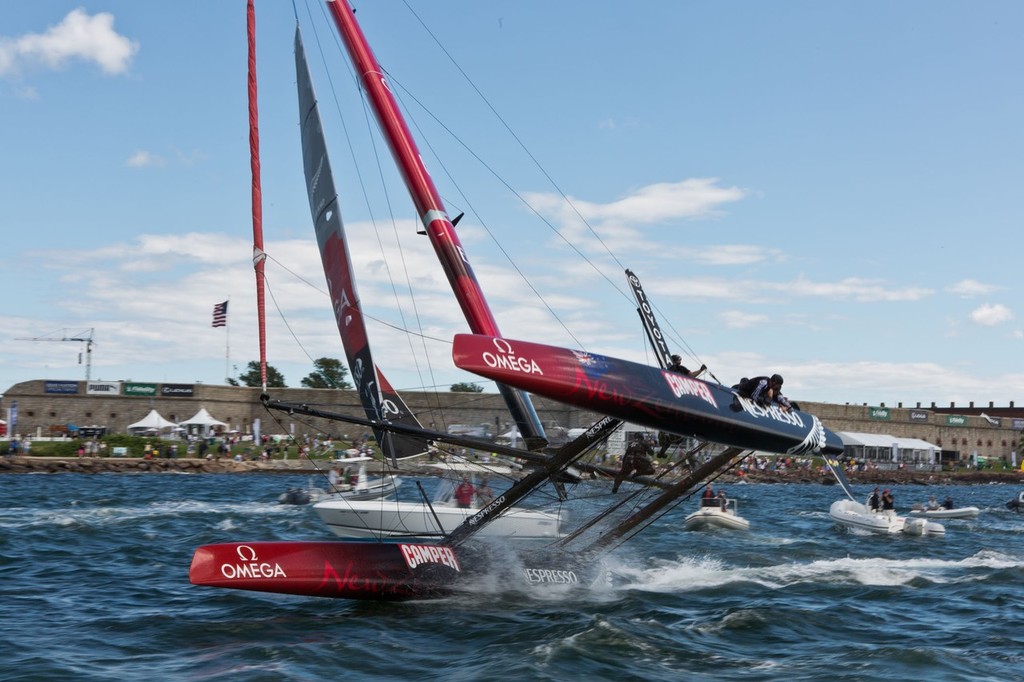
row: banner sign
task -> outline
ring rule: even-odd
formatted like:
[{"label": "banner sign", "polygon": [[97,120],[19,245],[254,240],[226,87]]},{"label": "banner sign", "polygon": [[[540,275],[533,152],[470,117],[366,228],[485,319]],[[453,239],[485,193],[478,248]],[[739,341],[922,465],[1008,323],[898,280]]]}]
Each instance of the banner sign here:
[{"label": "banner sign", "polygon": [[48,394],[77,394],[79,391],[79,385],[77,381],[46,381],[44,384],[44,392]]},{"label": "banner sign", "polygon": [[927,411],[919,410],[911,410],[909,413],[909,417],[910,421],[921,422],[925,422],[929,421],[929,414]]},{"label": "banner sign", "polygon": [[123,388],[125,396],[151,397],[155,397],[157,394],[157,385],[149,383],[125,383]]},{"label": "banner sign", "polygon": [[195,392],[194,385],[188,384],[161,384],[160,389],[160,395],[163,397],[193,397]]},{"label": "banner sign", "polygon": [[889,408],[881,407],[870,407],[868,417],[873,420],[881,420],[886,421],[890,420],[891,412]]},{"label": "banner sign", "polygon": [[947,415],[946,420],[946,426],[967,426],[967,417],[959,415]]},{"label": "banner sign", "polygon": [[120,395],[121,382],[111,382],[91,381],[86,383],[86,393],[92,395]]}]

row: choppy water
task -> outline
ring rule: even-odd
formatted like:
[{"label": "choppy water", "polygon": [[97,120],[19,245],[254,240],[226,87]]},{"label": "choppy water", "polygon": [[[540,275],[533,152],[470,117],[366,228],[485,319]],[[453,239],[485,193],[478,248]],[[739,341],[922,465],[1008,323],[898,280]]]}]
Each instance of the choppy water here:
[{"label": "choppy water", "polygon": [[368,603],[262,594],[191,586],[187,575],[193,549],[200,544],[232,540],[319,539],[329,537],[310,508],[276,505],[277,494],[307,478],[270,475],[0,475],[0,680],[282,680],[369,679],[434,680],[719,679],[742,680],[1022,680],[1024,674],[1024,518],[1003,506],[1019,489],[1009,486],[895,487],[898,508],[934,494],[984,509],[975,521],[946,521],[947,535],[939,538],[863,536],[835,528],[826,512],[840,492],[835,486],[754,484],[729,488],[752,527],[751,532],[683,532],[680,523],[689,509],[679,508],[612,557],[624,584],[585,592],[491,591],[422,602]]}]

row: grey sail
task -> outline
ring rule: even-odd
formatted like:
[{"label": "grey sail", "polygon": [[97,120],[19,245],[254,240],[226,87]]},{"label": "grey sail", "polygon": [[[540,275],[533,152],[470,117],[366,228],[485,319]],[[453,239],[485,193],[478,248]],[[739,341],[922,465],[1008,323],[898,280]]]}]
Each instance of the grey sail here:
[{"label": "grey sail", "polygon": [[[310,208],[322,262],[334,313],[352,377],[368,419],[420,427],[418,420],[373,361],[364,319],[357,292],[352,265],[315,94],[307,65],[300,32],[297,27],[295,37],[295,52],[303,161]],[[422,453],[427,448],[424,442],[377,429],[374,434],[385,453],[394,461]]]}]

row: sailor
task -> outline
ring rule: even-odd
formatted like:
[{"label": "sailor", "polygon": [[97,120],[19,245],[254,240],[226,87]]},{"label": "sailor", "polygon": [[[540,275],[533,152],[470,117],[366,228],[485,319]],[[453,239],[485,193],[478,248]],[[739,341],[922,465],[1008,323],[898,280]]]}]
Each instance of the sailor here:
[{"label": "sailor", "polygon": [[712,487],[709,485],[705,487],[705,489],[701,501],[701,507],[707,507],[715,505],[715,495]]},{"label": "sailor", "polygon": [[720,489],[717,496],[717,500],[719,504],[722,511],[725,511],[727,506],[727,501],[726,492],[722,489]]},{"label": "sailor", "polygon": [[612,493],[616,493],[622,482],[635,471],[639,475],[649,475],[654,473],[654,466],[650,458],[653,454],[653,450],[647,443],[642,433],[635,433],[624,454],[620,470],[613,481]]},{"label": "sailor", "polygon": [[698,377],[708,368],[703,363],[697,372],[692,372],[682,364],[681,356],[677,354],[672,354],[671,359],[672,361],[668,369],[687,376]]},{"label": "sailor", "polygon": [[943,508],[948,509],[954,509],[954,504],[951,496],[947,496],[942,505]]},{"label": "sailor", "polygon": [[940,507],[937,501],[936,496],[932,495],[929,500],[927,507],[928,510],[936,510],[940,508]]},{"label": "sailor", "polygon": [[767,407],[773,403],[778,404],[783,411],[789,411],[792,406],[789,400],[780,393],[784,381],[782,376],[774,373],[771,377],[765,376],[760,376],[752,378],[745,378],[732,387],[739,394],[750,399],[762,407]]},{"label": "sailor", "polygon": [[880,510],[881,505],[879,493],[879,488],[875,487],[868,501],[868,506],[871,511],[876,512]]},{"label": "sailor", "polygon": [[882,510],[894,510],[894,498],[888,489],[884,489],[882,495]]}]

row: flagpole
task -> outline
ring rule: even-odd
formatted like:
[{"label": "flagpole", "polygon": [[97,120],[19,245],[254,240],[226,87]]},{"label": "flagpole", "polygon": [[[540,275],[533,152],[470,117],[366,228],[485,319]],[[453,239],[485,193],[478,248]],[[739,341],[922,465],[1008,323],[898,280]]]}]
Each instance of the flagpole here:
[{"label": "flagpole", "polygon": [[[226,316],[225,323],[225,335],[226,341],[224,382],[227,384],[230,377],[230,332],[229,334],[230,326],[230,322]],[[230,295],[227,300],[230,301]]]}]

